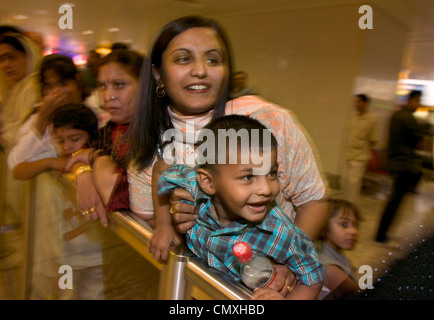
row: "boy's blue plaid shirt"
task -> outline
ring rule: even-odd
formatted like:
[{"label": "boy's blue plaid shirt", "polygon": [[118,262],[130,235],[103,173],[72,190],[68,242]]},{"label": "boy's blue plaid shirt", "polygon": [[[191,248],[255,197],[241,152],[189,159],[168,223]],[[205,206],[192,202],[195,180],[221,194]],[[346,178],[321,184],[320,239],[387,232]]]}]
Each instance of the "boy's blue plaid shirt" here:
[{"label": "boy's blue plaid shirt", "polygon": [[256,251],[271,257],[277,263],[289,266],[299,282],[309,286],[323,281],[324,273],[324,266],[319,262],[313,242],[284,215],[276,204],[260,224],[251,223],[244,220],[235,221],[223,227],[212,213],[212,198],[202,192],[197,182],[195,169],[188,166],[175,164],[171,166],[161,176],[158,182],[158,193],[161,195],[170,193],[174,188],[184,188],[194,196],[197,213],[199,217],[195,226],[187,232],[187,245],[194,254],[207,261],[209,265],[231,276],[237,281],[240,281],[239,264],[232,252],[232,246],[239,241],[245,241]]}]

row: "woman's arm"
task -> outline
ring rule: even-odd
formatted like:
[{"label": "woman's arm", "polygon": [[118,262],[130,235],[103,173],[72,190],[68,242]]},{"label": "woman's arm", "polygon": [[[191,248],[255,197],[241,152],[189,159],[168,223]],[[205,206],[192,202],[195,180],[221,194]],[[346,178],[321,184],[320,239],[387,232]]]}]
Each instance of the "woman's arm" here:
[{"label": "woman's arm", "polygon": [[[70,167],[69,172],[75,175],[75,181],[77,189],[76,196],[76,201],[79,208],[83,211],[88,211],[92,209],[92,213],[85,216],[91,220],[95,220],[99,219],[102,225],[106,227],[108,226],[108,221],[106,212],[105,207],[95,187],[92,175],[92,171],[84,170],[82,171],[78,169],[88,165],[84,164],[86,163],[77,162]],[[77,172],[81,172],[78,176]]]},{"label": "woman's arm", "polygon": [[118,173],[116,171],[116,167],[112,160],[110,156],[101,156],[96,159],[93,164],[93,179],[95,187],[103,202],[106,207],[112,195],[114,187],[116,183],[118,177]]},{"label": "woman's arm", "polygon": [[158,195],[158,181],[161,173],[169,167],[162,159],[153,166],[152,181],[152,195],[154,211],[154,217],[155,225],[152,236],[150,240],[149,251],[153,254],[154,258],[160,262],[165,262],[167,259],[170,246],[178,246],[181,242],[181,238],[178,234],[173,224],[170,209],[169,195]]},{"label": "woman's arm", "polygon": [[322,283],[318,283],[311,286],[304,285],[302,284],[298,284],[292,292],[285,297],[288,300],[316,300],[320,292],[322,287]]},{"label": "woman's arm", "polygon": [[324,285],[329,288],[333,295],[333,297],[337,299],[347,297],[359,293],[360,289],[356,283],[339,267],[337,265],[327,264],[325,267],[325,272]]},{"label": "woman's arm", "polygon": [[319,201],[314,200],[306,203],[300,206],[297,210],[296,217],[294,223],[299,228],[308,236],[313,240],[318,239],[322,230],[323,230],[327,224],[328,218],[328,205],[326,201],[319,200]]}]

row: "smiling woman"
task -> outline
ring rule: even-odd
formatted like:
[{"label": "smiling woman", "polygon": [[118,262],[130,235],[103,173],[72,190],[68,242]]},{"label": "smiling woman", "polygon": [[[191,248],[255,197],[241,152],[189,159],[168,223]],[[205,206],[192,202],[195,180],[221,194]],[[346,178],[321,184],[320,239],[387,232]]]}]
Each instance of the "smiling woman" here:
[{"label": "smiling woman", "polygon": [[[154,213],[152,194],[153,166],[161,156],[160,150],[164,149],[163,138],[166,131],[174,128],[182,132],[182,139],[174,138],[172,142],[176,158],[176,163],[183,164],[184,155],[195,152],[195,145],[186,143],[185,136],[191,135],[191,130],[199,130],[212,120],[219,118],[226,114],[246,115],[258,120],[273,133],[278,142],[277,155],[277,175],[280,185],[280,192],[276,199],[282,210],[296,225],[310,237],[315,238],[326,219],[326,208],[322,201],[326,189],[316,162],[316,158],[308,139],[293,113],[257,96],[245,96],[229,101],[230,77],[232,69],[230,44],[222,28],[213,20],[196,16],[187,16],[172,21],[164,26],[157,37],[151,51],[150,61],[143,68],[139,85],[138,107],[131,123],[128,176],[131,210],[149,223],[153,223]],[[191,200],[191,195],[187,192],[176,198],[170,206],[170,212],[177,229],[184,232],[196,226],[195,206],[179,200]],[[286,284],[292,285],[294,277],[286,272],[274,289],[284,297],[288,292]]]},{"label": "smiling woman", "polygon": [[[315,157],[304,131],[300,126],[295,116],[289,111],[255,96],[245,96],[229,102],[230,76],[232,67],[230,44],[224,31],[215,21],[195,16],[187,16],[172,21],[163,27],[153,46],[149,63],[144,65],[139,85],[138,108],[131,124],[130,139],[131,143],[129,168],[130,202],[131,210],[146,220],[153,219],[152,195],[152,168],[164,147],[163,138],[167,130],[176,129],[183,133],[180,140],[176,137],[172,140],[176,163],[182,163],[186,159],[185,154],[193,154],[195,150],[194,143],[188,143],[187,137],[194,131],[200,131],[210,120],[218,118],[225,114],[236,114],[249,115],[263,123],[276,137],[279,143],[278,151],[279,177],[282,192],[278,199],[279,203],[292,220],[296,215],[294,206],[300,207],[297,213],[300,222],[307,233],[315,237],[325,219],[325,206],[315,201],[323,198],[326,189],[317,165]],[[315,224],[308,220],[311,213],[317,218]],[[314,210],[317,205],[321,207]]]},{"label": "smiling woman", "polygon": [[228,66],[225,62],[227,58],[226,50],[216,34],[214,30],[206,28],[192,28],[176,37],[169,45],[163,54],[163,62],[160,68],[154,67],[153,72],[156,80],[160,88],[166,88],[166,94],[170,97],[171,101],[170,107],[175,114],[182,115],[199,115],[207,112],[214,108],[215,102],[221,91],[223,83],[227,82]]}]

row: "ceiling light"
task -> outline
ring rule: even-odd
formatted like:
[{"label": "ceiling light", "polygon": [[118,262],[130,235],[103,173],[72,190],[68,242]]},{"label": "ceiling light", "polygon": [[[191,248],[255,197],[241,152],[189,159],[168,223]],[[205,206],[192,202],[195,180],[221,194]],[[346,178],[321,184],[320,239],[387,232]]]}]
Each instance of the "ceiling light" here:
[{"label": "ceiling light", "polygon": [[74,3],[64,2],[66,3],[62,3],[62,5],[66,5],[71,7],[75,7],[75,4]]},{"label": "ceiling light", "polygon": [[28,19],[28,16],[24,15],[15,15],[14,14],[13,19],[18,20],[24,20]]},{"label": "ceiling light", "polygon": [[118,32],[120,29],[116,27],[111,28],[107,29],[109,32]]},{"label": "ceiling light", "polygon": [[95,51],[101,55],[104,56],[110,53],[111,51],[111,49],[109,48],[104,47],[100,47],[95,50]]},{"label": "ceiling light", "polygon": [[85,30],[87,31],[83,31],[82,34],[85,35],[90,35],[94,33],[93,30]]}]

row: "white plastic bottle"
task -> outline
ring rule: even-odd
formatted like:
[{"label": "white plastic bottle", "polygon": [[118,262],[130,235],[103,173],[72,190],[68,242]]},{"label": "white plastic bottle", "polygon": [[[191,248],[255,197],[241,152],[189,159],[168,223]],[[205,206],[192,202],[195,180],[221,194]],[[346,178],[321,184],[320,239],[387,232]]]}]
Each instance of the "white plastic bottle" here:
[{"label": "white plastic bottle", "polygon": [[275,275],[275,271],[273,263],[265,256],[259,253],[253,252],[249,245],[245,242],[238,242],[233,246],[232,251],[235,256],[241,264],[241,268],[240,271],[242,280],[245,285],[251,289],[259,288],[268,286],[274,279]]}]

